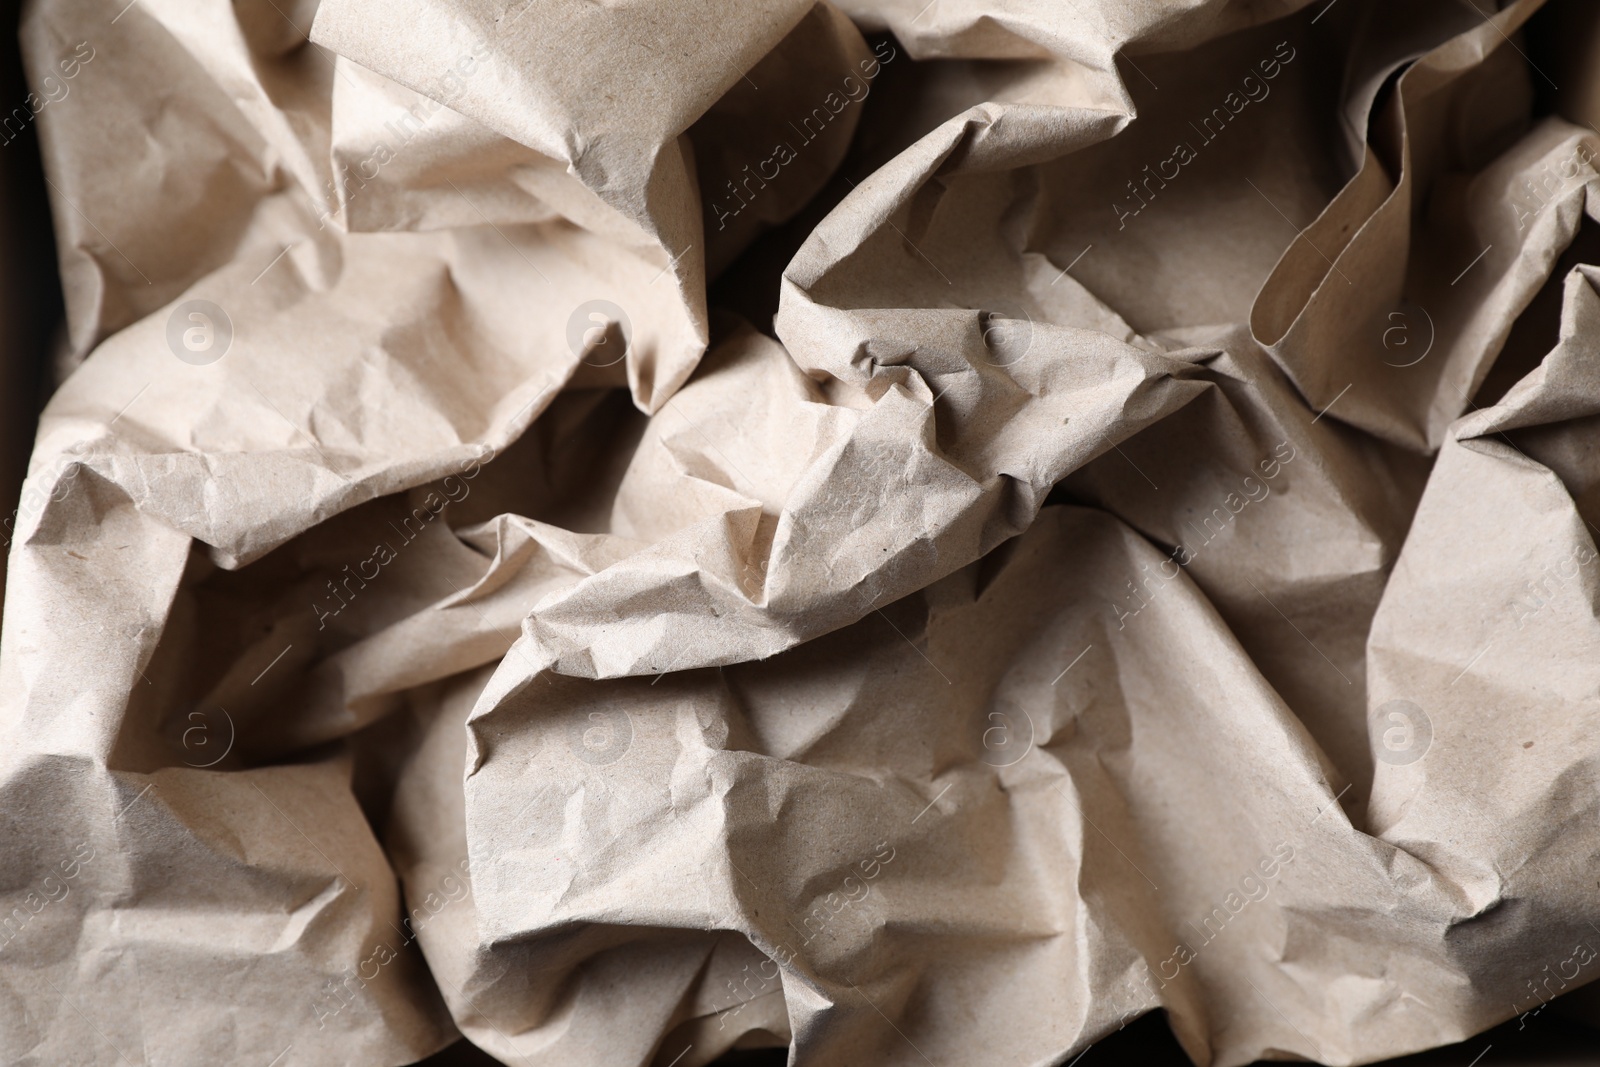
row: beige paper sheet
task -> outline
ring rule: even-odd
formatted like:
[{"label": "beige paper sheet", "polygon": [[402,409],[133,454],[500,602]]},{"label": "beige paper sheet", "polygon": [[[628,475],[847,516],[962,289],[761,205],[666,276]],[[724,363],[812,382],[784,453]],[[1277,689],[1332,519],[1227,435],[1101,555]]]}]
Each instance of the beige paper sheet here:
[{"label": "beige paper sheet", "polygon": [[[23,26],[61,257],[68,374],[43,414],[10,552],[0,661],[0,1061],[22,1064],[406,1064],[465,1036],[506,1064],[702,1066],[730,1048],[789,1044],[796,1064],[1062,1064],[1140,1014],[1161,1008],[1196,1064],[1367,1063],[1463,1039],[1600,976],[1596,726],[1600,726],[1600,189],[1591,77],[1600,28],[1570,5],[1426,3],[895,3],[257,2],[35,0]],[[771,334],[718,305],[719,283],[758,281],[776,295]]]}]

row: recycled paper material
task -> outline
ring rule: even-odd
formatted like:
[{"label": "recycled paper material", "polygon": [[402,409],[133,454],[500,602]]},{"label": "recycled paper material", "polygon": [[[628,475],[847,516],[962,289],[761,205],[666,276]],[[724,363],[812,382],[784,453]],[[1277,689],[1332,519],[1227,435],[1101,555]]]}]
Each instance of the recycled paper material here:
[{"label": "recycled paper material", "polygon": [[[703,1066],[730,1049],[787,1045],[798,1064],[1059,1064],[1158,1008],[1196,1064],[1369,1063],[1452,1042],[1543,1007],[1600,974],[1600,619],[1600,134],[1593,76],[1600,22],[1579,3],[907,2],[262,1],[34,0],[21,29],[67,300],[57,387],[43,415],[11,531],[0,672],[0,1061],[21,1064],[411,1064],[464,1036],[505,1064]],[[766,293],[773,319],[734,312],[734,290]]]}]

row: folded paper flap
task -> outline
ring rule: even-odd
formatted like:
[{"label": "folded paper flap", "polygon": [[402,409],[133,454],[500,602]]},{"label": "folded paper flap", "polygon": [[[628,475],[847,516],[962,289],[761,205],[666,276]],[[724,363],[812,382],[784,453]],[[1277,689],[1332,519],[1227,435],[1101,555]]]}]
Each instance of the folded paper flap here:
[{"label": "folded paper flap", "polygon": [[[546,221],[558,213],[603,233],[608,220],[619,236],[645,237],[636,226],[617,225],[622,219],[570,176],[562,164],[483,126],[436,100],[412,91],[340,55],[332,93],[331,140],[332,182],[345,228],[352,231],[419,230]],[[593,201],[586,210],[574,210],[573,204]]]},{"label": "folded paper flap", "polygon": [[[816,1043],[888,1041],[845,1022],[894,989],[928,937],[971,937],[1002,918],[1038,948],[986,976],[987,995],[953,972],[920,970],[918,1002],[926,1008],[946,996],[1014,998],[1071,974],[1115,972],[1128,942],[1099,962],[1073,959],[1068,911],[1052,927],[1048,903],[1023,904],[1043,864],[1086,863],[1079,884],[1098,899],[1113,886],[1154,901],[1170,926],[1144,935],[1148,973],[1126,989],[1136,1007],[1157,996],[1171,1010],[1216,1018],[1259,996],[1224,973],[1240,967],[1291,1015],[1276,1040],[1321,1060],[1364,1056],[1348,1035],[1319,1023],[1319,975],[1355,965],[1370,937],[1372,912],[1350,922],[1341,903],[1351,893],[1386,902],[1389,984],[1437,1004],[1454,996],[1454,967],[1536,936],[1528,923],[1472,923],[1488,903],[1346,821],[1303,729],[1251,667],[1191,585],[1124,629],[1099,620],[1091,595],[1064,601],[1055,590],[1088,580],[1110,595],[1118,555],[1130,571],[1149,548],[1093,511],[1048,509],[1023,537],[1000,573],[974,601],[969,568],[928,589],[925,623],[898,606],[768,661],[662,678],[589,682],[546,674],[495,700],[493,682],[468,721],[478,755],[467,783],[468,838],[483,845],[475,860],[508,874],[476,895],[483,935],[499,944],[565,937],[572,923],[737,928],[829,1000],[823,1010],[847,1036],[814,1035]],[[986,713],[943,719],[925,748],[900,745],[899,718],[927,729],[930,709],[978,685],[972,670],[1006,681]],[[1426,1045],[1460,1035],[1435,1019],[1409,1021],[1404,1002],[1381,1009],[1389,1031]],[[907,1003],[923,1050],[966,1047],[970,1023],[955,1033]],[[1224,770],[1243,753],[1278,770],[1274,794],[1245,790]],[[1287,973],[1255,956],[1255,939],[1287,924]],[[870,940],[878,967],[838,973]],[[573,843],[594,838],[590,867],[568,860]],[[1151,655],[1186,646],[1184,660],[1158,667]],[[1007,826],[1008,847],[985,846],[995,824]],[[790,1002],[791,1021],[801,1034],[810,1010]],[[1169,804],[1189,797],[1193,816],[1174,819]],[[1226,1061],[1245,1062],[1258,1046],[1232,1046]],[[1100,1032],[1109,1016],[1090,1014],[1084,1030]],[[1061,571],[1064,545],[1075,546],[1072,569]],[[536,790],[527,789],[527,767],[539,767]],[[848,845],[863,833],[861,864]],[[843,813],[867,805],[868,820]]]},{"label": "folded paper flap", "polygon": [[[41,148],[54,189],[52,202],[72,362],[78,361],[107,336],[161,307],[202,276],[230,261],[251,225],[253,210],[276,184],[274,156],[265,137],[218,86],[167,21],[171,13],[135,9],[119,22],[117,47],[82,30],[101,21],[100,9],[90,3],[30,4],[21,32],[34,79],[52,78],[43,88],[63,106],[38,107]],[[161,69],[164,90],[186,101],[183,109],[164,109],[153,117],[143,103],[150,98],[150,70]],[[216,55],[239,61],[238,43],[214,48]],[[127,165],[103,169],[92,164],[112,156]],[[160,138],[147,135],[153,121],[159,124]],[[240,71],[242,81],[255,81],[249,70]]]},{"label": "folded paper flap", "polygon": [[[362,501],[440,478],[507,444],[542,410],[590,350],[569,345],[572,324],[540,320],[533,336],[510,327],[526,287],[564,294],[581,311],[582,295],[608,291],[607,271],[575,271],[566,256],[591,251],[598,239],[563,226],[543,241],[526,230],[516,243],[493,233],[320,236],[340,263],[332,280],[302,273],[297,246],[261,250],[259,263],[241,261],[208,280],[164,316],[151,316],[109,341],[58,393],[44,415],[40,440],[78,446],[85,420],[106,427],[83,460],[125,485],[140,506],[214,548],[233,565],[248,562],[319,520]],[[689,371],[701,342],[670,292],[646,287],[629,299],[641,321],[628,340],[632,356]],[[332,349],[360,355],[331,361],[312,355]],[[648,267],[640,262],[621,273],[647,279]],[[294,373],[284,374],[284,352],[296,352]],[[460,363],[475,369],[463,378]]]},{"label": "folded paper flap", "polygon": [[[651,470],[650,448],[666,447],[690,487],[712,472],[756,497],[776,526],[752,525],[737,496],[719,504],[695,523],[542,602],[526,623],[527,638],[545,647],[533,660],[555,657],[564,672],[603,677],[686,669],[761,657],[842,625],[969,560],[1018,530],[1059,476],[1122,436],[1194,396],[1192,383],[1163,380],[1162,370],[1189,366],[1108,341],[1074,369],[1052,361],[1048,380],[1002,402],[1007,414],[953,410],[948,431],[937,406],[901,387],[884,392],[866,412],[827,407],[776,345],[746,333],[733,339],[708,376],[688,386],[653,421],[665,427],[658,447],[648,431],[633,469]],[[803,447],[762,437],[771,420],[751,420],[746,397],[754,393],[813,443]],[[652,616],[633,619],[629,607],[658,590]],[[1012,426],[971,451],[964,442],[980,440],[1008,415]],[[619,505],[633,492],[631,476],[623,481]]]},{"label": "folded paper flap", "polygon": [[[453,73],[458,81],[472,74],[453,107],[514,139],[573,167],[603,198],[643,205],[643,194],[658,149],[682,132],[812,8],[811,0],[763,0],[759,3],[707,4],[669,18],[641,5],[606,6],[573,0],[553,6],[539,3],[444,5],[418,0],[401,9],[374,9],[359,0],[319,4],[311,39],[427,95],[442,91]],[[372,35],[371,24],[398,19],[409,27],[407,34]],[[452,48],[473,62],[451,61]]]},{"label": "folded paper flap", "polygon": [[1457,425],[1455,435],[1458,441],[1532,427],[1588,419],[1600,414],[1600,371],[1596,367],[1593,339],[1600,328],[1600,269],[1578,266],[1565,279],[1559,342],[1534,371],[1521,381],[1493,408],[1468,413]]},{"label": "folded paper flap", "polygon": [[[393,934],[377,918],[398,904],[393,875],[348,793],[348,768],[326,763],[222,775],[174,767],[151,775],[77,776],[73,808],[92,798],[103,807],[75,837],[60,838],[58,814],[7,804],[17,815],[7,834],[35,835],[58,843],[40,866],[52,872],[31,888],[42,904],[8,899],[7,957],[40,956],[39,945],[97,944],[98,953],[52,961],[57,991],[66,988],[76,1014],[55,1018],[42,1012],[29,1027],[35,1054],[68,1063],[74,1032],[87,1016],[102,1047],[139,1050],[150,1062],[201,1057],[223,1060],[268,1044],[282,1052],[288,1025],[307,1060],[356,1045],[395,1062],[435,1050],[453,1029],[418,954],[392,948]],[[230,1026],[216,1026],[246,994],[261,1007]],[[163,976],[160,996],[146,985],[152,972]],[[31,919],[17,928],[12,904]]]},{"label": "folded paper flap", "polygon": [[[874,618],[766,663],[726,669],[732,693],[717,699],[718,676],[700,672],[598,683],[546,676],[488,711],[481,702],[470,723],[480,758],[468,782],[469,838],[484,815],[503,832],[526,840],[526,826],[549,824],[541,809],[566,809],[566,836],[605,834],[604,860],[582,869],[539,859],[547,847],[542,834],[518,850],[530,866],[476,895],[485,934],[505,939],[534,921],[554,935],[579,916],[593,921],[743,928],[776,959],[828,996],[831,1037],[817,1035],[824,1047],[846,1040],[885,1042],[855,1022],[874,1013],[838,974],[847,942],[889,936],[885,923],[899,911],[916,928],[953,905],[952,920],[975,931],[1015,910],[919,901],[919,894],[894,879],[912,846],[949,849],[949,817],[995,803],[979,777],[958,775],[954,792],[920,781],[933,769],[917,754],[889,780],[877,769],[894,749],[895,729],[865,710],[892,696],[899,717],[920,717],[919,702],[891,678],[916,663],[919,693],[948,702],[944,680],[890,623]],[[833,730],[790,717],[791,698],[776,679],[815,678],[813,695],[850,702],[832,716]],[[538,793],[506,789],[505,773],[532,760],[541,768]],[[641,877],[652,885],[650,912],[616,912],[616,901],[645,899],[625,887]],[[864,656],[901,663],[894,671],[838,672],[846,649],[849,660]],[[797,893],[822,909],[795,908],[805,918],[799,935],[779,919]],[[552,896],[554,911],[526,910],[531,877]],[[913,876],[934,892],[936,871],[950,868],[925,854]],[[898,980],[857,974],[853,983],[870,999]],[[781,852],[818,860],[775,868],[769,836],[784,837]],[[879,814],[868,825],[843,815],[869,800]],[[959,892],[1027,893],[1009,878],[1004,887],[974,885]],[[1072,973],[1070,959],[1052,950],[1052,967],[1063,979]],[[784,761],[759,754],[774,742],[792,756]],[[936,663],[950,654],[935,641],[926,652]],[[782,735],[804,725],[817,743]],[[705,819],[726,828],[713,835],[696,830]],[[574,788],[587,798],[580,810],[566,799]],[[508,853],[499,843],[489,847],[500,867]],[[894,841],[881,841],[873,834],[894,824]],[[970,745],[983,727],[959,734]],[[734,853],[717,860],[725,839]],[[659,833],[679,844],[660,848]],[[1008,602],[997,594],[994,611]]]},{"label": "folded paper flap", "polygon": [[[1591,771],[1582,740],[1597,714],[1591,663],[1600,634],[1595,538],[1575,499],[1599,478],[1590,449],[1571,447],[1593,433],[1586,424],[1600,386],[1578,355],[1589,347],[1580,325],[1594,310],[1595,294],[1584,271],[1566,277],[1561,340],[1542,365],[1495,407],[1463,417],[1443,448],[1373,625],[1369,641],[1374,717],[1387,724],[1372,801],[1373,827],[1466,886],[1481,905],[1506,902],[1493,925],[1527,972],[1509,983],[1507,1003],[1521,1012],[1559,991],[1539,986],[1539,969],[1576,935],[1570,917],[1583,911],[1559,871],[1571,848],[1588,849],[1563,829],[1592,816]],[[1467,738],[1494,738],[1473,752]],[[1541,455],[1556,460],[1561,477],[1538,459]]]},{"label": "folded paper flap", "polygon": [[[1528,303],[1576,228],[1576,212],[1545,208],[1557,191],[1540,188],[1533,203],[1523,204],[1536,181],[1578,150],[1556,130],[1572,128],[1553,118],[1524,134],[1531,75],[1494,25],[1484,22],[1440,44],[1400,76],[1390,107],[1403,136],[1398,183],[1383,204],[1362,212],[1370,196],[1355,192],[1371,180],[1358,176],[1304,236],[1329,269],[1285,337],[1272,340],[1283,310],[1253,317],[1280,363],[1319,411],[1341,398],[1336,416],[1395,443],[1418,449],[1435,449],[1486,374],[1515,317]],[[1347,243],[1314,239],[1317,228],[1341,217]],[[1471,127],[1438,122],[1438,115],[1490,109]],[[1321,353],[1354,349],[1364,358],[1330,363]],[[1455,170],[1478,172],[1463,196]],[[1446,230],[1469,238],[1429,239]],[[1374,278],[1377,284],[1353,285],[1351,277]],[[1316,275],[1318,267],[1302,253],[1298,259]],[[1525,6],[1516,9],[1518,22],[1534,10]],[[1425,195],[1430,197],[1427,216],[1418,212]],[[1569,183],[1566,200],[1583,194]]]},{"label": "folded paper flap", "polygon": [[[1334,263],[1368,226],[1384,234],[1396,234],[1396,221],[1379,214],[1404,215],[1405,200],[1392,197],[1397,187],[1370,146],[1365,146],[1365,158],[1358,173],[1288,249],[1258,295],[1250,313],[1251,330],[1260,343],[1270,349],[1286,341],[1295,324],[1310,313],[1309,304],[1328,282],[1327,295],[1349,308],[1375,301],[1386,306],[1397,301],[1403,282],[1404,262],[1392,240],[1379,247],[1368,242],[1370,253],[1364,257],[1354,256],[1346,266],[1364,278],[1360,289],[1348,284]],[[1339,317],[1347,321],[1352,317],[1348,311]],[[1353,316],[1360,320],[1364,307]]]}]

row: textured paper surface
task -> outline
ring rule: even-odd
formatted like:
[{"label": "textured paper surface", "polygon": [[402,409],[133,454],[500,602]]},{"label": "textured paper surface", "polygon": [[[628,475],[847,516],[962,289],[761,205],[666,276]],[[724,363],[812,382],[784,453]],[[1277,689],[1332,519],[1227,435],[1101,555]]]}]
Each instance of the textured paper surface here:
[{"label": "textured paper surface", "polygon": [[[1455,1042],[1600,976],[1600,619],[1600,260],[1595,18],[1576,5],[1201,3],[439,3],[36,0],[22,28],[67,297],[62,380],[42,418],[10,545],[0,682],[0,1060],[21,1064],[409,1064],[464,1036],[507,1064],[701,1066],[730,1048],[789,1045],[796,1064],[1062,1064],[1139,1015],[1161,1008],[1196,1064],[1364,1063]],[[778,308],[768,332],[717,303],[729,284],[764,285]]]}]

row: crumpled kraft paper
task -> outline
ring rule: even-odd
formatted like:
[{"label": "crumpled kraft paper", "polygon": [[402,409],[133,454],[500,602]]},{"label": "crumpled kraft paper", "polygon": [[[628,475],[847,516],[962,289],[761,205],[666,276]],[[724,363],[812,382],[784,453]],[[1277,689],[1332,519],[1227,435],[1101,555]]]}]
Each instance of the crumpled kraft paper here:
[{"label": "crumpled kraft paper", "polygon": [[[1596,131],[1581,72],[1600,36],[1572,7],[1342,4],[585,4],[95,4],[38,0],[22,28],[67,294],[66,377],[43,415],[11,549],[0,668],[0,1051],[13,1063],[408,1063],[464,1035],[507,1064],[706,1064],[728,1048],[789,1044],[796,1063],[1062,1063],[1138,1015],[1161,1007],[1196,1063],[1369,1062],[1453,1041],[1543,1005],[1600,973],[1595,878],[1596,434]],[[836,200],[776,275],[775,337],[716,308],[716,284],[818,197]],[[861,171],[852,136],[867,123],[890,153]]]}]

